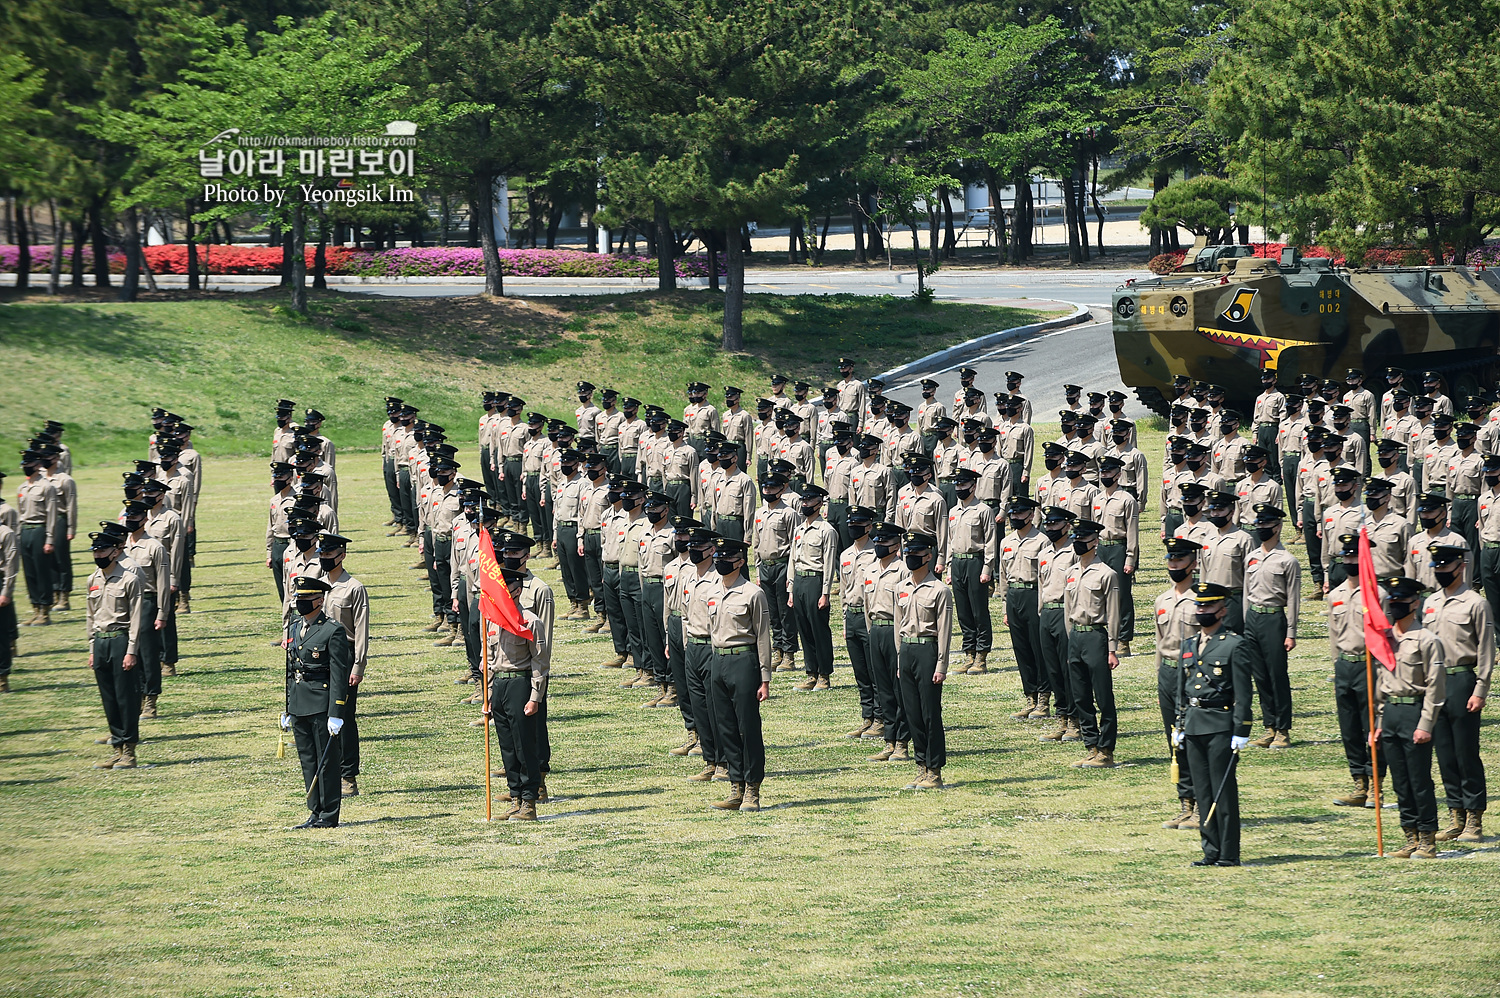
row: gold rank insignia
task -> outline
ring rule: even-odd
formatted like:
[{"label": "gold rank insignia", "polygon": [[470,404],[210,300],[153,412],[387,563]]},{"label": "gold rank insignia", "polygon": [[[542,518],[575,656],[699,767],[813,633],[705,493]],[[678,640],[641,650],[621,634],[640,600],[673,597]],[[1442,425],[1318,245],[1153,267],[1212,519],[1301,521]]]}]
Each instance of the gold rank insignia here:
[{"label": "gold rank insignia", "polygon": [[1217,667],[1213,670],[1215,676],[1221,676],[1223,671],[1222,668],[1217,668]]}]

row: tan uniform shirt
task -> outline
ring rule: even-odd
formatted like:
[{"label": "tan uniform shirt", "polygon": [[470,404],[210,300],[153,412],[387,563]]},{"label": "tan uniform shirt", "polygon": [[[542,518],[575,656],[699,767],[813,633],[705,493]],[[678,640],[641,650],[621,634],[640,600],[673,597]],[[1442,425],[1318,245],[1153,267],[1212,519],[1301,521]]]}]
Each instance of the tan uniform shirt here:
[{"label": "tan uniform shirt", "polygon": [[712,617],[710,611],[710,599],[722,588],[719,575],[711,568],[711,561],[704,561],[705,572],[698,574],[698,565],[690,565],[683,575],[681,581],[681,599],[684,610],[684,638],[709,639],[712,627]]},{"label": "tan uniform shirt", "polygon": [[1046,536],[1033,528],[1024,538],[1014,532],[1006,534],[999,543],[1000,579],[1006,587],[1015,584],[1029,584],[1034,586],[1038,580],[1039,557],[1044,549],[1051,546]]},{"label": "tan uniform shirt", "polygon": [[1283,490],[1281,484],[1262,471],[1260,481],[1254,481],[1249,475],[1241,478],[1236,485],[1237,502],[1235,516],[1235,522],[1248,527],[1252,526],[1255,518],[1254,505],[1261,503],[1267,503],[1281,507],[1283,502]]},{"label": "tan uniform shirt", "polygon": [[863,580],[864,598],[863,603],[868,627],[880,623],[894,623],[897,607],[896,601],[899,588],[910,575],[899,554],[887,565],[882,566],[879,559],[872,556],[866,564],[866,572]]},{"label": "tan uniform shirt", "polygon": [[1156,597],[1154,604],[1156,643],[1156,663],[1158,670],[1165,666],[1175,669],[1182,667],[1181,646],[1183,641],[1198,633],[1196,618],[1196,600],[1191,588],[1180,594],[1174,587],[1170,587]]},{"label": "tan uniform shirt", "polygon": [[896,490],[892,488],[890,469],[877,461],[868,466],[862,461],[851,470],[851,494],[854,505],[866,506],[874,510],[881,519],[890,522],[895,522],[896,510]]},{"label": "tan uniform shirt", "polygon": [[[150,535],[158,539],[167,549],[171,558],[172,572],[172,587],[179,588],[186,560],[186,545],[182,520],[179,514],[158,504],[148,515],[146,530]],[[295,546],[289,546],[288,550],[295,550]]]},{"label": "tan uniform shirt", "polygon": [[1477,674],[1473,695],[1480,698],[1487,698],[1495,660],[1495,638],[1488,603],[1484,596],[1465,582],[1452,594],[1442,591],[1431,594],[1424,603],[1422,619],[1423,628],[1437,635],[1442,643],[1444,664],[1447,669],[1471,669]]},{"label": "tan uniform shirt", "polygon": [[757,585],[750,582],[742,574],[731,584],[721,586],[707,599],[711,625],[710,636],[713,648],[719,650],[743,646],[753,646],[760,669],[762,683],[769,683],[771,678],[771,637],[769,604],[764,591]]},{"label": "tan uniform shirt", "polygon": [[[1383,517],[1376,519],[1373,515],[1368,517],[1364,523],[1370,542],[1372,559],[1377,577],[1386,577],[1403,574],[1408,542],[1411,538],[1412,528],[1410,523],[1387,508]],[[1325,533],[1325,546],[1331,541],[1336,544],[1337,534],[1330,538]]]},{"label": "tan uniform shirt", "polygon": [[1119,542],[1124,544],[1126,554],[1124,566],[1133,569],[1139,564],[1139,524],[1140,502],[1121,487],[1117,487],[1113,493],[1098,492],[1085,516],[1101,524],[1104,529],[1100,536],[1100,543]]},{"label": "tan uniform shirt", "polygon": [[775,562],[788,559],[794,528],[801,515],[786,503],[784,498],[779,497],[774,504],[767,504],[758,508],[755,515],[752,545],[757,563]]},{"label": "tan uniform shirt", "polygon": [[[1461,535],[1444,526],[1435,535],[1425,530],[1415,532],[1408,540],[1403,574],[1419,581],[1427,588],[1436,589],[1436,580],[1430,565],[1430,546],[1437,544],[1467,548],[1467,542]],[[1474,552],[1469,551],[1466,555],[1467,578],[1474,578]]]},{"label": "tan uniform shirt", "polygon": [[1325,572],[1339,559],[1335,553],[1339,536],[1348,533],[1358,533],[1367,516],[1367,510],[1357,499],[1348,506],[1336,503],[1325,507],[1321,519],[1322,541],[1323,539],[1322,556]]},{"label": "tan uniform shirt", "polygon": [[1257,398],[1254,404],[1252,420],[1253,424],[1257,426],[1264,424],[1278,425],[1285,414],[1285,395],[1277,390],[1273,389],[1261,393]]},{"label": "tan uniform shirt", "polygon": [[935,642],[937,651],[935,676],[946,676],[951,640],[953,610],[952,595],[947,585],[930,573],[923,581],[915,584],[908,578],[899,589],[897,595],[897,639],[930,638]]},{"label": "tan uniform shirt", "polygon": [[1058,608],[1065,608],[1065,590],[1070,572],[1077,564],[1077,558],[1065,534],[1056,545],[1042,535],[1044,542],[1039,549],[1036,564],[1039,607],[1044,608],[1051,604]]},{"label": "tan uniform shirt", "polygon": [[1477,528],[1482,544],[1500,544],[1500,489],[1487,489],[1481,493],[1478,504]]},{"label": "tan uniform shirt", "polygon": [[273,541],[277,539],[285,540],[289,538],[288,515],[295,501],[295,495],[289,488],[272,496],[268,504],[268,522],[266,534],[266,550],[269,558],[273,549]]},{"label": "tan uniform shirt", "polygon": [[947,503],[942,494],[927,484],[920,492],[910,484],[899,489],[895,522],[906,530],[927,534],[936,538],[938,546],[935,550],[936,564],[946,564],[945,553],[948,547],[949,527]]},{"label": "tan uniform shirt", "polygon": [[718,430],[719,416],[717,409],[712,405],[707,403],[690,403],[684,408],[683,421],[688,427],[686,435],[693,438],[705,438],[708,432]]},{"label": "tan uniform shirt", "polygon": [[1456,449],[1450,455],[1446,478],[1449,498],[1470,497],[1477,497],[1484,487],[1483,476],[1483,467],[1484,455],[1475,448],[1467,455]]},{"label": "tan uniform shirt", "polygon": [[323,613],[343,626],[351,642],[354,660],[350,675],[352,679],[363,678],[367,666],[369,643],[369,600],[366,588],[347,571],[342,571],[338,582],[329,581],[327,574],[319,571],[318,576],[333,587],[325,596]]},{"label": "tan uniform shirt", "polygon": [[21,570],[17,532],[4,522],[0,522],[0,596],[14,599],[16,579]]},{"label": "tan uniform shirt", "polygon": [[17,509],[21,526],[44,526],[46,543],[55,545],[62,541],[66,525],[61,509],[61,499],[54,484],[48,479],[39,475],[34,479],[23,480],[18,489]]},{"label": "tan uniform shirt", "polygon": [[922,433],[931,435],[934,422],[947,416],[947,409],[943,404],[934,400],[924,400],[918,407],[915,414],[918,428]]},{"label": "tan uniform shirt", "polygon": [[1250,553],[1258,544],[1253,537],[1231,524],[1207,541],[1199,559],[1200,581],[1222,585],[1236,591],[1243,589],[1245,564]]},{"label": "tan uniform shirt", "polygon": [[559,488],[554,489],[552,509],[554,533],[559,525],[566,523],[574,523],[576,531],[578,523],[583,519],[586,490],[593,487],[580,474],[576,473],[572,478],[563,480]]},{"label": "tan uniform shirt", "polygon": [[136,566],[142,583],[142,590],[156,596],[157,608],[155,620],[165,624],[170,615],[171,573],[171,557],[165,546],[158,540],[143,530],[138,538],[133,536],[125,543],[125,553]]},{"label": "tan uniform shirt", "polygon": [[1351,658],[1363,658],[1365,650],[1363,598],[1358,583],[1358,577],[1354,574],[1328,593],[1328,620],[1331,656],[1336,659],[1342,655]]},{"label": "tan uniform shirt", "polygon": [[493,673],[510,672],[530,673],[531,689],[529,701],[539,703],[545,699],[547,682],[550,674],[551,627],[545,624],[537,614],[524,608],[519,608],[524,624],[533,633],[530,640],[511,633],[496,622],[489,622],[487,626],[488,655]]},{"label": "tan uniform shirt", "polygon": [[983,573],[988,573],[993,580],[999,578],[999,545],[994,511],[987,505],[971,497],[954,507],[947,515],[946,554],[938,559],[944,564],[950,564],[951,559],[961,557],[978,557],[981,561]]},{"label": "tan uniform shirt", "polygon": [[1438,713],[1445,705],[1446,679],[1443,646],[1438,636],[1422,627],[1414,625],[1404,633],[1393,632],[1396,666],[1393,672],[1381,665],[1375,668],[1377,683],[1376,700],[1377,726],[1382,725],[1385,706],[1390,697],[1421,697],[1421,714],[1417,729],[1431,733]]},{"label": "tan uniform shirt", "polygon": [[1279,541],[1268,553],[1261,544],[1254,547],[1246,560],[1244,602],[1246,614],[1253,612],[1252,607],[1285,607],[1289,636],[1295,636],[1300,607],[1300,563]]},{"label": "tan uniform shirt", "polygon": [[743,409],[725,410],[721,417],[721,433],[731,442],[739,444],[743,449],[745,460],[749,460],[751,449],[753,414]]},{"label": "tan uniform shirt", "polygon": [[139,574],[128,570],[117,561],[107,573],[97,567],[90,575],[87,586],[86,613],[86,634],[90,642],[96,634],[113,631],[122,631],[128,634],[126,654],[137,655],[143,629],[148,626],[144,618],[143,587]]},{"label": "tan uniform shirt", "polygon": [[802,521],[796,524],[791,543],[790,553],[791,563],[786,582],[787,593],[791,595],[796,577],[807,573],[821,573],[821,596],[831,599],[833,579],[838,560],[839,542],[837,530],[822,516],[810,522]]},{"label": "tan uniform shirt", "polygon": [[644,579],[664,581],[665,564],[674,557],[674,531],[668,520],[664,519],[659,527],[648,525],[640,537],[638,560],[639,570]]},{"label": "tan uniform shirt", "polygon": [[615,551],[621,570],[630,569],[640,570],[641,542],[651,527],[650,522],[642,515],[637,515],[634,519],[622,512],[612,522],[612,527],[616,535]]},{"label": "tan uniform shirt", "polygon": [[753,517],[756,506],[756,487],[749,475],[737,468],[733,476],[725,479],[717,485],[713,509],[716,521],[723,518],[739,518],[746,527],[753,523]]},{"label": "tan uniform shirt", "polygon": [[842,455],[835,449],[830,449],[827,454],[824,475],[825,488],[829,493],[829,502],[839,502],[850,503],[852,496],[851,485],[853,472],[860,462],[854,455]]},{"label": "tan uniform shirt", "polygon": [[862,613],[864,602],[864,579],[869,569],[869,564],[874,561],[873,547],[867,536],[861,538],[854,544],[844,549],[839,556],[841,600],[846,615],[853,612]]},{"label": "tan uniform shirt", "polygon": [[1064,616],[1072,628],[1103,628],[1108,638],[1109,652],[1118,652],[1120,625],[1120,615],[1118,574],[1102,561],[1096,558],[1086,566],[1075,562],[1068,572],[1064,586]]}]

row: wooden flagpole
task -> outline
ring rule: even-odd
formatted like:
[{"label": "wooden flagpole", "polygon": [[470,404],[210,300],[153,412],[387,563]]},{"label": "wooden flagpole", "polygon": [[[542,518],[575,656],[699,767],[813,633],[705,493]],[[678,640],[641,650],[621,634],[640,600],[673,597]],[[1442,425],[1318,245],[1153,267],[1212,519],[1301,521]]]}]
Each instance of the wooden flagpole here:
[{"label": "wooden flagpole", "polygon": [[1370,741],[1371,776],[1374,794],[1375,820],[1377,839],[1377,856],[1383,857],[1382,805],[1381,800],[1377,754],[1377,741],[1374,737],[1375,727],[1374,699],[1375,689],[1373,679],[1372,658],[1367,645],[1366,652],[1367,701],[1369,721]]},{"label": "wooden flagpole", "polygon": [[485,762],[486,822],[492,821],[492,791],[491,772],[489,679],[488,658],[488,620],[481,612],[481,655],[484,721],[483,730],[485,745]]}]

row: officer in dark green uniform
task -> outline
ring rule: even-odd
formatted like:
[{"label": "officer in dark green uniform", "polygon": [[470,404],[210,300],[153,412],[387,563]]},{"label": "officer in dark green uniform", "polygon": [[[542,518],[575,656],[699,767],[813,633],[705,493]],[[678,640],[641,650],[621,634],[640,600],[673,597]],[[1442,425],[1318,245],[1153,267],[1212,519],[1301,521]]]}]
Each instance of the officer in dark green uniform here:
[{"label": "officer in dark green uniform", "polygon": [[1239,752],[1249,744],[1253,687],[1250,659],[1242,637],[1228,630],[1224,623],[1231,590],[1216,583],[1199,583],[1194,586],[1199,634],[1183,641],[1181,648],[1175,742],[1186,750],[1194,797],[1198,803],[1203,859],[1193,861],[1193,866],[1238,866],[1240,862],[1240,828],[1238,790],[1233,764]]},{"label": "officer in dark green uniform", "polygon": [[323,613],[324,600],[331,586],[304,573],[294,581],[295,615],[291,622],[286,671],[286,709],[281,721],[283,730],[293,731],[308,795],[309,819],[298,828],[338,827],[341,798],[341,754],[338,736],[343,727],[353,660],[353,645],[343,626]]}]

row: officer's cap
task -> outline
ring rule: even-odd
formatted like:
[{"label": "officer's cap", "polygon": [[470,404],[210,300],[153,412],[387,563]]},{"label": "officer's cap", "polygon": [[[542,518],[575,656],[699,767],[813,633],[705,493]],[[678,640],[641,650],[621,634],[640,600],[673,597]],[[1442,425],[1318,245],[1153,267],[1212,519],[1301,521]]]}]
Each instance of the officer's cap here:
[{"label": "officer's cap", "polygon": [[1231,420],[1237,422],[1242,422],[1243,418],[1242,414],[1235,410],[1231,409],[1224,409],[1219,414],[1220,421],[1226,421]]},{"label": "officer's cap", "polygon": [[1436,404],[1434,399],[1426,395],[1417,395],[1412,398],[1412,406],[1415,408],[1431,408]]},{"label": "officer's cap", "polygon": [[1008,382],[1019,382],[1024,379],[1024,375],[1019,372],[1013,371],[1006,371],[1004,376]]},{"label": "officer's cap", "polygon": [[739,454],[738,450],[735,446],[726,444],[720,446],[719,453],[720,462],[738,462],[739,458]]},{"label": "officer's cap", "polygon": [[547,424],[547,418],[543,413],[533,410],[527,414],[527,424],[533,426],[540,426]]},{"label": "officer's cap", "polygon": [[1331,552],[1341,557],[1358,555],[1359,536],[1356,532],[1337,535],[1337,549]]},{"label": "officer's cap", "polygon": [[1488,396],[1482,394],[1480,395],[1472,395],[1466,398],[1464,404],[1465,411],[1474,412],[1487,410],[1492,407],[1494,403]]},{"label": "officer's cap", "polygon": [[689,535],[689,543],[693,546],[700,546],[706,544],[714,544],[720,536],[717,533],[705,527],[699,527],[691,528]]},{"label": "officer's cap", "polygon": [[1183,500],[1195,501],[1204,499],[1208,492],[1207,487],[1198,482],[1189,481],[1179,484],[1179,491]]},{"label": "officer's cap", "polygon": [[661,492],[653,490],[647,490],[644,503],[645,507],[661,507],[671,505],[672,501],[671,497]]},{"label": "officer's cap", "polygon": [[1199,456],[1206,457],[1209,453],[1209,447],[1203,444],[1194,442],[1189,444],[1187,451],[1187,457]]},{"label": "officer's cap", "polygon": [[826,386],[821,390],[825,400],[837,399],[840,390],[833,386]]},{"label": "officer's cap", "polygon": [[1456,436],[1473,436],[1478,433],[1479,427],[1471,422],[1462,422],[1454,425],[1454,432]]},{"label": "officer's cap", "polygon": [[1066,384],[1063,386],[1066,395],[1075,395],[1080,393],[1084,390],[1080,385]]},{"label": "officer's cap", "polygon": [[873,523],[877,515],[876,511],[872,508],[863,506],[849,506],[846,512],[846,518],[848,522]]},{"label": "officer's cap", "polygon": [[1428,492],[1421,495],[1417,500],[1416,509],[1420,511],[1439,511],[1447,507],[1449,500],[1444,494],[1433,492]]},{"label": "officer's cap", "polygon": [[1286,512],[1274,503],[1258,503],[1253,506],[1256,523],[1271,523],[1285,518]]},{"label": "officer's cap", "polygon": [[[606,460],[605,456],[596,452],[588,452],[583,454],[584,463],[591,466],[598,465],[606,465]],[[575,450],[574,453],[579,453]]]},{"label": "officer's cap", "polygon": [[1467,543],[1459,536],[1439,544],[1432,544],[1427,548],[1431,558],[1429,567],[1434,567],[1449,563],[1467,555],[1469,550]]},{"label": "officer's cap", "polygon": [[1251,445],[1246,447],[1242,454],[1245,461],[1268,461],[1271,455],[1268,450],[1257,445]]},{"label": "officer's cap", "polygon": [[974,368],[965,366],[960,368],[958,373],[959,373],[961,379],[965,379],[977,377],[978,372]]},{"label": "officer's cap", "polygon": [[1484,456],[1483,461],[1484,470],[1489,471],[1495,471],[1500,470],[1500,454],[1490,454]]},{"label": "officer's cap", "polygon": [[1356,469],[1346,466],[1341,466],[1333,470],[1332,476],[1335,482],[1344,484],[1360,481],[1361,476]]},{"label": "officer's cap", "polygon": [[955,474],[956,481],[972,483],[978,481],[981,477],[979,473],[969,468],[959,468]]},{"label": "officer's cap", "polygon": [[1028,496],[1017,495],[1010,498],[1007,508],[1008,513],[1012,514],[1023,513],[1029,513],[1039,508],[1039,504]]},{"label": "officer's cap", "polygon": [[794,393],[805,393],[810,390],[811,386],[808,382],[799,380],[793,384]]},{"label": "officer's cap", "polygon": [[1285,402],[1288,408],[1299,408],[1305,403],[1305,398],[1302,394],[1289,392],[1285,396]]},{"label": "officer's cap", "polygon": [[1076,423],[1080,415],[1078,412],[1070,409],[1059,410],[1060,421],[1064,423]]},{"label": "officer's cap", "polygon": [[304,515],[289,516],[288,525],[289,534],[293,536],[316,536],[320,531],[320,526],[316,520]]},{"label": "officer's cap", "polygon": [[887,539],[902,537],[904,530],[899,525],[886,521],[879,521],[871,525],[870,534],[872,538]]},{"label": "officer's cap", "polygon": [[778,373],[771,376],[770,381],[771,385],[786,385],[789,381],[787,376]]},{"label": "officer's cap", "polygon": [[1218,509],[1230,508],[1237,503],[1238,497],[1233,491],[1214,490],[1208,492],[1206,496],[1206,504],[1209,508]]},{"label": "officer's cap", "polygon": [[[154,420],[159,420],[164,418],[166,414],[166,410],[161,407],[153,407],[151,411],[151,418]],[[287,403],[287,408],[291,408],[292,403]],[[279,404],[277,408],[282,408]]]},{"label": "officer's cap", "polygon": [[730,538],[719,536],[714,541],[716,554],[725,557],[730,557],[747,554],[750,548],[748,543]]},{"label": "officer's cap", "polygon": [[514,551],[529,550],[538,542],[528,536],[514,531],[507,530],[502,532],[500,543],[501,549]]},{"label": "officer's cap", "polygon": [[769,488],[783,488],[788,484],[788,480],[786,476],[780,473],[768,472],[760,477],[759,484],[762,489]]},{"label": "officer's cap", "polygon": [[507,586],[515,583],[524,581],[528,573],[524,570],[506,568],[502,566],[501,571],[502,578]]},{"label": "officer's cap", "polygon": [[345,550],[351,542],[349,538],[332,532],[324,531],[318,536],[318,548],[322,550]]},{"label": "officer's cap", "polygon": [[1181,557],[1196,557],[1199,550],[1198,544],[1190,538],[1173,536],[1165,539],[1166,556],[1170,558]]},{"label": "officer's cap", "polygon": [[710,444],[722,444],[726,442],[728,438],[721,432],[714,430],[709,430],[705,435],[706,442]]},{"label": "officer's cap", "polygon": [[[276,404],[276,409],[280,412],[291,412],[295,407],[295,402],[287,399],[280,399]],[[163,410],[159,408],[153,410],[152,417],[159,418],[164,418],[168,414]]]},{"label": "officer's cap", "polygon": [[807,502],[816,500],[820,501],[828,497],[828,492],[821,487],[810,484],[806,484],[799,487],[798,491],[802,502]]},{"label": "officer's cap", "polygon": [[1329,407],[1329,410],[1336,419],[1339,418],[1351,416],[1353,411],[1351,407],[1341,404],[1334,404]]},{"label": "officer's cap", "polygon": [[1070,511],[1061,507],[1055,506],[1047,506],[1043,511],[1042,518],[1044,522],[1049,522],[1053,523],[1060,522],[1071,522],[1077,519],[1077,515]]},{"label": "officer's cap", "polygon": [[1419,596],[1427,591],[1423,584],[1418,580],[1403,576],[1390,576],[1380,580],[1381,587],[1385,590],[1386,598],[1394,600],[1405,601]]},{"label": "officer's cap", "polygon": [[1364,372],[1358,368],[1349,368],[1347,371],[1346,378],[1351,380],[1356,379],[1364,378]]},{"label": "officer's cap", "polygon": [[1081,465],[1086,465],[1089,459],[1088,455],[1080,451],[1075,451],[1069,450],[1063,462],[1068,466]]},{"label": "officer's cap", "polygon": [[982,399],[984,394],[983,391],[974,386],[971,386],[965,389],[964,396],[966,400]]},{"label": "officer's cap", "polygon": [[1320,380],[1315,374],[1305,373],[1298,377],[1298,385],[1311,385],[1316,386]]},{"label": "officer's cap", "polygon": [[1405,377],[1405,371],[1399,367],[1389,366],[1383,372],[1386,377]]},{"label": "officer's cap", "polygon": [[101,530],[89,535],[92,550],[99,550],[122,546],[128,535],[126,529],[120,524],[108,521],[100,521]]},{"label": "officer's cap", "polygon": [[927,551],[937,546],[936,538],[929,534],[916,531],[908,531],[903,534],[903,545],[905,549],[916,552]]},{"label": "officer's cap", "polygon": [[800,427],[803,420],[799,414],[791,411],[788,411],[780,418],[785,425],[796,424]]},{"label": "officer's cap", "polygon": [[1375,494],[1377,495],[1389,493],[1393,488],[1393,483],[1386,479],[1378,477],[1371,477],[1365,483],[1365,487],[1367,494]]},{"label": "officer's cap", "polygon": [[[158,466],[156,462],[143,459],[135,459],[135,468],[137,473],[146,474],[152,474],[154,469]],[[28,460],[40,460],[42,456],[40,452],[36,451],[28,451],[23,454],[23,461]]]},{"label": "officer's cap", "polygon": [[[173,446],[162,446],[158,445],[158,452],[163,466],[169,463],[174,463],[180,454],[180,449]],[[50,451],[44,452],[44,456],[54,456]]]},{"label": "officer's cap", "polygon": [[1102,524],[1095,521],[1083,519],[1079,519],[1074,522],[1072,526],[1071,532],[1074,537],[1083,538],[1097,535],[1104,529]]},{"label": "officer's cap", "polygon": [[1066,447],[1055,442],[1047,442],[1044,446],[1043,452],[1045,457],[1062,457],[1070,452]]},{"label": "officer's cap", "polygon": [[331,590],[332,586],[323,580],[305,574],[298,577],[294,583],[294,591],[297,596],[308,599],[316,598],[325,594]]},{"label": "officer's cap", "polygon": [[949,417],[943,416],[934,422],[932,427],[934,431],[950,431],[958,426],[958,423]]},{"label": "officer's cap", "polygon": [[998,438],[999,430],[992,426],[982,426],[978,431],[978,437],[980,441],[990,441]]},{"label": "officer's cap", "polygon": [[758,412],[767,412],[775,408],[775,404],[772,399],[762,398],[756,399],[756,408]]},{"label": "officer's cap", "polygon": [[864,434],[855,439],[856,445],[862,449],[876,449],[883,445],[883,441],[878,437],[871,434]]},{"label": "officer's cap", "polygon": [[846,358],[840,358],[838,361],[838,367],[841,369],[848,368],[852,369],[855,365],[855,363],[852,359]]},{"label": "officer's cap", "polygon": [[939,384],[936,380],[929,378],[925,378],[920,381],[921,388],[930,390],[934,390],[938,388]]},{"label": "officer's cap", "polygon": [[735,386],[725,386],[724,393],[726,397],[734,396],[737,397],[742,395],[744,391],[740,388]]},{"label": "officer's cap", "polygon": [[1187,437],[1175,434],[1168,437],[1168,443],[1171,450],[1185,450],[1194,442]]},{"label": "officer's cap", "polygon": [[1216,603],[1226,600],[1230,597],[1231,593],[1230,589],[1218,583],[1199,582],[1192,587],[1195,601],[1200,606],[1211,606]]},{"label": "officer's cap", "polygon": [[414,416],[421,411],[419,408],[408,404],[403,404],[400,411],[400,415],[404,417]]},{"label": "officer's cap", "polygon": [[1176,387],[1189,387],[1192,383],[1192,379],[1186,375],[1180,374],[1173,377],[1173,385]]},{"label": "officer's cap", "polygon": [[932,470],[934,466],[933,459],[921,454],[910,454],[905,456],[903,463],[906,470]]},{"label": "officer's cap", "polygon": [[1422,373],[1422,380],[1424,384],[1429,383],[1437,383],[1441,381],[1441,377],[1438,372],[1429,370]]},{"label": "officer's cap", "polygon": [[1262,369],[1260,376],[1260,380],[1264,383],[1273,383],[1277,377],[1275,369]]},{"label": "officer's cap", "polygon": [[123,503],[123,511],[127,517],[143,517],[148,513],[151,507],[149,504],[138,500],[131,500]]}]

